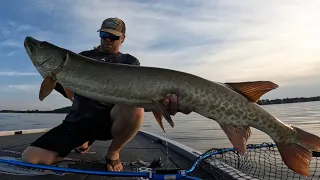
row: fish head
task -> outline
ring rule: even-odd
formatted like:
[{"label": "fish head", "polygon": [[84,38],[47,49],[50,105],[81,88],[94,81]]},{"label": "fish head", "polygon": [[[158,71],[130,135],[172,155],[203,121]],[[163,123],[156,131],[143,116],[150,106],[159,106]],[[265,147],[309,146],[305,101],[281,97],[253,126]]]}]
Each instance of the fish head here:
[{"label": "fish head", "polygon": [[[67,62],[68,56],[69,51],[65,49],[61,48],[50,43],[49,42],[36,40],[37,39],[27,36],[24,42],[24,46],[27,54],[37,70],[44,79],[41,85],[39,93],[39,98],[41,101],[52,92],[56,85],[57,81],[56,76],[65,66]],[[71,91],[68,95],[69,90],[64,87],[64,91],[65,90],[70,100],[72,99]]]},{"label": "fish head", "polygon": [[24,46],[27,54],[37,70],[39,71],[42,76],[45,76],[51,74],[57,74],[63,68],[68,51],[54,45],[50,43],[49,42],[36,40],[36,39],[29,36],[27,36],[24,41]]}]

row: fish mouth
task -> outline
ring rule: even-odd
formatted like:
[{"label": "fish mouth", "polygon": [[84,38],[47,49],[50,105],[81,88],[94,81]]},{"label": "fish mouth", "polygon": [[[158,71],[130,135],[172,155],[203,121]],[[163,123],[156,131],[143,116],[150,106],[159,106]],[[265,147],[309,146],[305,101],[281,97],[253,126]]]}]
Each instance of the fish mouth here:
[{"label": "fish mouth", "polygon": [[24,41],[24,47],[26,51],[26,52],[30,58],[32,62],[36,67],[40,67],[52,57],[50,57],[45,59],[44,61],[40,62],[37,61],[37,58],[35,58],[37,54],[37,50],[40,46],[40,44],[41,42],[29,36],[27,36]]},{"label": "fish mouth", "polygon": [[24,46],[26,51],[28,55],[33,55],[35,52],[37,45],[41,42],[39,41],[38,41],[35,39],[31,37],[27,36],[24,41]]}]

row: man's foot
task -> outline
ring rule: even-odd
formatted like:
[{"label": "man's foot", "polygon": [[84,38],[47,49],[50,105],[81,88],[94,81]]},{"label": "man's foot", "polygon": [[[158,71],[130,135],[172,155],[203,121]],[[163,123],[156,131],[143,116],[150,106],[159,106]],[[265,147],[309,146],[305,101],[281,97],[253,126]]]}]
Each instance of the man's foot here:
[{"label": "man's foot", "polygon": [[78,153],[84,154],[85,153],[88,151],[89,151],[90,147],[91,147],[88,142],[85,142],[84,144],[74,149],[75,152]]},{"label": "man's foot", "polygon": [[114,171],[118,172],[123,171],[123,166],[119,157],[119,154],[117,153],[113,153],[112,155],[108,155],[105,157],[106,163],[106,167],[108,171]]},{"label": "man's foot", "polygon": [[83,154],[90,150],[90,146],[89,146],[85,148],[84,148],[81,146],[76,148],[73,150],[77,153],[79,153]]},{"label": "man's foot", "polygon": [[114,171],[118,172],[123,171],[123,166],[120,159],[115,160],[111,160],[107,158],[106,157],[106,162],[107,170],[110,171]]}]

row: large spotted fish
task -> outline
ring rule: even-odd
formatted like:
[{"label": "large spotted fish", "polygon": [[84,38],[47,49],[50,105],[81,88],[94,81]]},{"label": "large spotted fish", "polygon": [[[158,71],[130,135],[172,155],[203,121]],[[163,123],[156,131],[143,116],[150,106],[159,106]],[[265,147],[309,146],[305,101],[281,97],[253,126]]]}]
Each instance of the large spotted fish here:
[{"label": "large spotted fish", "polygon": [[24,44],[26,51],[35,67],[44,78],[39,95],[41,101],[54,89],[56,81],[60,83],[71,98],[73,92],[89,98],[103,102],[118,104],[124,104],[151,109],[159,123],[162,127],[162,117],[166,117],[165,118],[173,128],[174,124],[170,116],[159,101],[163,98],[164,94],[169,93],[174,93],[178,95],[179,99],[178,103],[180,108],[192,107],[194,112],[211,119],[217,121],[232,143],[239,153],[244,154],[246,151],[246,143],[251,134],[250,127],[254,127],[269,135],[275,142],[285,164],[292,170],[305,176],[309,176],[309,165],[312,155],[312,151],[320,151],[320,138],[299,128],[287,125],[268,112],[256,103],[261,96],[267,92],[278,87],[275,83],[264,81],[229,83],[221,83],[210,81],[194,75],[178,71],[160,68],[108,63],[85,57],[54,45],[45,41],[39,41],[31,37],[26,37]]}]

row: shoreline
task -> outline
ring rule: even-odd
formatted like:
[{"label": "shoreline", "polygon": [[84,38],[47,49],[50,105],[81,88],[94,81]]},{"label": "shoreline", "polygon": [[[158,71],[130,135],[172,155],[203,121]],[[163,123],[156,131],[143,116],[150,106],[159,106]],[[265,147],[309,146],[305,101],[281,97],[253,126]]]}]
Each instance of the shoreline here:
[{"label": "shoreline", "polygon": [[[317,97],[301,97],[291,98],[277,99],[273,99],[271,100],[267,99],[259,100],[257,103],[257,104],[262,105],[268,105],[285,104],[298,103],[309,102],[320,101],[320,96],[315,96]],[[64,114],[68,113],[70,106],[66,106],[68,107],[64,107],[52,110],[0,110],[0,113],[35,113],[58,114]],[[150,112],[150,110],[145,110],[145,112]]]}]

